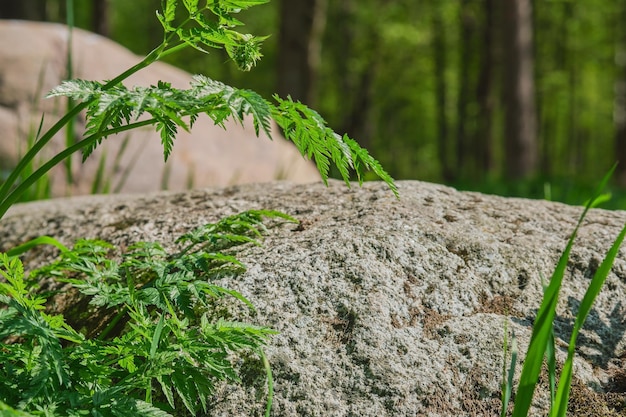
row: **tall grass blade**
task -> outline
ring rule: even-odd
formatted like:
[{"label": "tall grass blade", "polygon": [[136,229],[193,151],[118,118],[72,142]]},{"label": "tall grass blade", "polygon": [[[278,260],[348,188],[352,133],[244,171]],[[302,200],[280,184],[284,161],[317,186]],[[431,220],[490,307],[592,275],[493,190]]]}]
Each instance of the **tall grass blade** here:
[{"label": "tall grass blade", "polygon": [[97,170],[96,175],[93,181],[91,189],[91,194],[96,194],[100,193],[107,194],[106,190],[108,189],[108,181],[105,181],[106,159],[106,153],[104,150],[100,157]]},{"label": "tall grass blade", "polygon": [[141,154],[141,148],[138,149],[132,156],[128,164],[124,167],[122,167],[121,160],[123,156],[126,152],[128,144],[130,140],[130,135],[126,135],[122,141],[120,148],[116,154],[115,157],[111,173],[113,174],[121,171],[120,179],[113,189],[113,193],[119,193],[123,187],[130,176],[131,171],[135,166],[139,157]]},{"label": "tall grass blade", "polygon": [[[68,33],[66,59],[66,79],[69,80],[73,79],[73,65],[72,52],[73,40],[74,18],[74,4],[73,0],[66,0],[66,17],[68,29]],[[65,129],[65,142],[66,147],[70,147],[75,143],[74,132],[75,118],[71,118],[68,123]],[[66,175],[66,183],[68,186],[73,184],[72,158],[67,158],[65,161]],[[66,112],[70,112],[71,110],[76,104],[72,98],[67,97]]]},{"label": "tall grass blade", "polygon": [[163,172],[162,174],[160,186],[160,190],[164,191],[168,189],[171,175],[172,165],[171,163],[166,163],[164,166]]},{"label": "tall grass blade", "polygon": [[164,321],[164,316],[165,315],[161,314],[151,342],[150,353],[149,351],[150,357],[150,358],[154,358],[156,354],[161,338],[161,336],[164,326],[165,322]]},{"label": "tall grass blade", "polygon": [[57,248],[62,252],[68,252],[69,250],[67,247],[57,240],[49,236],[41,236],[31,240],[23,244],[13,248],[5,252],[9,257],[19,256],[29,250],[36,246],[43,245],[51,245]]},{"label": "tall grass blade", "polygon": [[560,379],[555,404],[550,415],[552,417],[564,417],[566,413],[570,390],[573,371],[573,360],[575,352],[575,346],[577,337],[596,298],[604,284],[626,235],[626,224],[609,250],[602,263],[594,275],[580,305],[579,311],[577,315],[568,348],[568,356],[563,368]]},{"label": "tall grass blade", "polygon": [[615,164],[605,176],[591,199],[585,207],[567,244],[565,249],[560,258],[546,290],[534,324],[531,338],[521,374],[512,417],[526,417],[529,411],[548,343],[550,338],[558,300],[558,296],[573,244],[580,226],[591,206],[606,186],[616,167]]},{"label": "tall grass blade", "polygon": [[[554,326],[552,322],[551,330],[546,348],[545,356],[547,364],[548,370],[548,378],[550,393],[550,399],[551,409],[555,402],[556,388],[556,362],[555,345]],[[542,285],[545,293],[547,286],[545,282],[545,277],[541,274]]]},{"label": "tall grass blade", "polygon": [[554,329],[553,324],[550,333],[545,355],[548,369],[548,380],[550,392],[550,400],[551,408],[555,405],[556,391],[556,357]]},{"label": "tall grass blade", "polygon": [[270,364],[267,358],[263,349],[259,348],[258,351],[262,359],[264,367],[266,371],[266,375],[268,387],[268,396],[267,400],[266,407],[265,417],[270,417],[273,403],[274,389],[273,377]]},{"label": "tall grass blade", "polygon": [[505,322],[504,352],[503,368],[503,372],[502,401],[501,417],[506,417],[507,412],[512,392],[513,382],[518,354],[517,341],[514,333],[513,332],[511,343],[511,358],[508,370],[508,374],[507,376],[506,360],[508,349],[508,329],[507,322]]}]

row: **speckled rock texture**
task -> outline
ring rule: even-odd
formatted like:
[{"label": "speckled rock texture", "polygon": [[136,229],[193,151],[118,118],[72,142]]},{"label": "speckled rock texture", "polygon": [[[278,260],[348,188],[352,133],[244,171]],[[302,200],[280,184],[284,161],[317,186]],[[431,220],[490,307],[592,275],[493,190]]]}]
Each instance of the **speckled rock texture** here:
[{"label": "speckled rock texture", "polygon": [[[499,416],[505,326],[517,336],[523,358],[542,293],[542,276],[548,279],[583,208],[548,202],[506,198],[457,191],[448,187],[413,181],[399,181],[400,201],[382,183],[367,183],[361,188],[331,181],[328,189],[322,184],[296,185],[284,182],[132,196],[77,197],[15,206],[0,223],[0,249],[6,249],[44,233],[69,244],[79,237],[100,238],[125,246],[139,240],[156,240],[168,245],[178,235],[204,223],[248,209],[277,209],[299,218],[300,225],[279,225],[270,229],[262,247],[245,246],[238,254],[249,270],[242,276],[224,279],[223,284],[241,292],[257,306],[257,315],[250,315],[236,303],[229,307],[233,316],[279,330],[266,350],[275,378],[274,416]],[[580,336],[570,414],[590,416],[622,416],[626,381],[624,369],[625,341],[626,259],[622,250]],[[626,220],[626,212],[593,210],[582,226],[568,266],[556,321],[557,357],[562,364],[577,308],[593,273]],[[243,370],[245,387],[221,386],[210,416],[262,416],[266,391],[261,373],[247,368]],[[545,383],[539,389],[533,415],[544,415],[547,400]],[[25,261],[33,266],[52,254],[47,248],[29,254]]]},{"label": "speckled rock texture", "polygon": [[[51,173],[51,190],[53,196],[89,194],[96,179],[100,164],[104,159],[105,173],[110,189],[126,193],[147,192],[165,189],[174,190],[270,181],[281,179],[302,183],[319,181],[320,177],[313,163],[304,160],[294,145],[285,139],[275,125],[271,125],[272,141],[263,134],[257,139],[252,123],[241,124],[230,120],[225,123],[226,130],[216,125],[206,116],[201,116],[190,133],[180,129],[171,155],[167,163],[163,165],[163,150],[159,134],[150,126],[108,138],[83,165],[79,154],[75,155],[72,171],[74,184],[67,186],[65,165],[59,165]],[[50,127],[61,117],[66,107],[65,101],[60,99],[44,99],[45,94],[66,78],[66,66],[68,27],[59,24],[6,20],[0,20],[0,69],[0,180],[14,167],[27,148],[29,132],[35,135],[44,111],[44,128]],[[142,59],[109,39],[76,28],[73,33],[73,78],[102,81],[111,79],[139,62]],[[131,76],[124,84],[128,87],[156,85],[159,80],[171,83],[174,88],[186,89],[190,87],[191,74],[160,61]],[[47,159],[66,148],[65,131],[61,131],[43,151]],[[76,122],[75,137],[81,139],[84,131],[84,114]]]}]

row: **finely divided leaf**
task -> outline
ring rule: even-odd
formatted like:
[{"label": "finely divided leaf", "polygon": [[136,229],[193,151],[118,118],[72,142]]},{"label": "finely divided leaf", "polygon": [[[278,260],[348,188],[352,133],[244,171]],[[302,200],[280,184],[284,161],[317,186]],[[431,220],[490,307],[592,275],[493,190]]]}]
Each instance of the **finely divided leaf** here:
[{"label": "finely divided leaf", "polygon": [[183,0],[184,5],[187,10],[191,16],[195,15],[198,11],[198,6],[199,0]]},{"label": "finely divided leaf", "polygon": [[[245,117],[251,116],[256,135],[262,131],[271,138],[271,118],[281,127],[285,136],[294,143],[303,156],[314,161],[325,183],[329,177],[331,162],[337,167],[341,176],[348,185],[350,184],[350,169],[354,170],[359,183],[363,183],[365,171],[371,170],[389,185],[394,194],[398,197],[398,191],[392,178],[369,153],[346,135],[341,137],[328,127],[325,121],[318,113],[299,102],[274,96],[277,106],[270,103],[254,92],[247,90],[240,90],[197,74],[192,80],[190,90],[175,89],[168,83],[160,82],[157,86],[145,87],[136,87],[131,90],[120,84],[101,93],[99,87],[81,83],[61,85],[54,94],[67,94],[73,97],[98,93],[90,103],[87,112],[87,135],[101,135],[82,150],[85,159],[110,133],[116,132],[123,126],[132,126],[146,112],[152,117],[146,122],[154,124],[161,137],[165,161],[170,156],[179,126],[188,131],[199,114],[205,113],[217,124],[223,126],[226,119],[232,118],[243,124]],[[184,121],[189,117],[190,123]]]},{"label": "finely divided leaf", "polygon": [[219,2],[220,6],[232,13],[236,13],[241,10],[245,10],[251,7],[268,3],[270,0],[223,0]]},{"label": "finely divided leaf", "polygon": [[165,4],[163,8],[164,12],[163,15],[157,11],[157,16],[162,25],[166,32],[171,32],[176,29],[170,24],[174,21],[177,3],[177,0],[165,0]]},{"label": "finely divided leaf", "polygon": [[86,101],[90,100],[102,92],[102,84],[98,82],[76,79],[64,81],[58,86],[52,89],[45,97],[49,98],[61,96],[66,96],[75,100]]}]

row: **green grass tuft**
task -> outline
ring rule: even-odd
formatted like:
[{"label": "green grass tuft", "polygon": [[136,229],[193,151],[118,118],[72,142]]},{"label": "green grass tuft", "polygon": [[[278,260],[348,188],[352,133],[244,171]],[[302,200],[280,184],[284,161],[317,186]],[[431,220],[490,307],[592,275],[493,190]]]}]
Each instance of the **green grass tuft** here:
[{"label": "green grass tuft", "polygon": [[[592,199],[588,201],[569,240],[557,264],[548,286],[544,288],[544,296],[535,320],[531,337],[521,374],[518,388],[515,396],[514,417],[523,417],[528,415],[545,355],[547,359],[551,396],[550,417],[562,417],[566,415],[573,373],[573,360],[575,352],[577,336],[586,318],[610,271],[622,243],[626,235],[626,224],[617,237],[594,276],[582,300],[569,343],[568,356],[561,373],[558,386],[555,392],[556,378],[557,380],[553,322],[555,317],[559,293],[572,248],[578,231],[589,209],[595,205],[615,169],[615,165],[604,177]],[[510,395],[507,391],[511,389],[510,375],[514,370],[513,362],[510,368],[509,379],[504,383],[502,415],[505,415]],[[506,356],[507,343],[505,339],[505,358]]]}]

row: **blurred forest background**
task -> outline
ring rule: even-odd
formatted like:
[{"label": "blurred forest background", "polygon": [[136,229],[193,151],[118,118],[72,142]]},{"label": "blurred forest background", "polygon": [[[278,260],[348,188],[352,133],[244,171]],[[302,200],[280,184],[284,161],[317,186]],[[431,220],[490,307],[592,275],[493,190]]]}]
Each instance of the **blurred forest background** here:
[{"label": "blurred forest background", "polygon": [[[626,208],[626,51],[626,0],[275,0],[241,15],[248,31],[256,35],[272,35],[263,46],[264,60],[249,73],[240,73],[220,50],[204,55],[191,50],[167,58],[169,62],[193,73],[201,73],[240,88],[250,88],[269,98],[274,92],[300,100],[319,111],[338,133],[347,133],[370,151],[396,179],[417,179],[448,184],[463,189],[582,203],[615,161],[622,161],[613,180],[613,207]],[[162,31],[154,13],[161,0],[75,0],[73,16],[76,26],[106,35],[137,53],[146,54],[160,42]],[[0,2],[0,17],[66,22],[68,0],[23,0]]]}]

